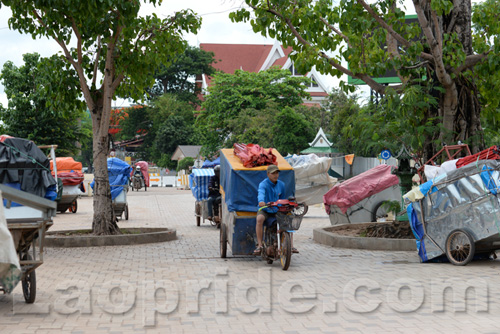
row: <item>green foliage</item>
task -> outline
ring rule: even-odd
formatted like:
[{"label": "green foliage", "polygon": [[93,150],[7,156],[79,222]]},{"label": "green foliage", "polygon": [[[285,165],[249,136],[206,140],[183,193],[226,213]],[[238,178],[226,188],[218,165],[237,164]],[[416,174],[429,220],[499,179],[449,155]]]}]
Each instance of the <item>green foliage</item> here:
[{"label": "green foliage", "polygon": [[219,73],[214,76],[206,99],[202,105],[203,109],[197,120],[197,125],[203,132],[205,153],[212,153],[234,141],[228,140],[231,133],[231,126],[237,126],[231,120],[238,118],[243,110],[247,110],[243,116],[247,119],[253,116],[256,111],[268,108],[269,102],[273,102],[278,110],[288,106],[292,107],[301,104],[304,98],[308,98],[309,94],[305,90],[305,84],[310,83],[310,79],[303,77],[295,77],[287,70],[272,68],[258,73],[253,73],[237,70],[232,74]]},{"label": "green foliage", "polygon": [[284,107],[279,113],[276,118],[276,120],[272,127],[273,133],[273,146],[283,155],[287,155],[287,153],[294,154],[298,154],[302,150],[307,148],[310,141],[314,139],[315,134],[315,130],[311,124],[305,118],[305,116],[298,113],[290,107]]},{"label": "green foliage", "polygon": [[201,76],[202,74],[211,75],[215,74],[215,69],[211,65],[214,61],[214,54],[195,47],[188,46],[181,55],[175,55],[169,66],[161,65],[154,75],[156,81],[154,86],[149,91],[150,95],[155,98],[165,93],[175,94],[179,100],[189,102],[198,105],[202,102],[197,98],[200,92],[194,80],[196,76]]},{"label": "green foliage", "polygon": [[[9,61],[4,64],[0,77],[5,88],[5,92],[9,100],[7,108],[1,107],[0,112],[0,119],[5,125],[5,132],[13,136],[32,140],[39,145],[58,145],[57,156],[74,156],[78,151],[77,142],[83,142],[93,135],[79,127],[79,120],[83,118],[85,105],[79,98],[81,94],[77,88],[78,80],[59,58],[53,57],[48,59],[40,58],[39,53],[23,54],[24,65],[17,67]],[[59,89],[60,85],[66,89]]]},{"label": "green foliage", "polygon": [[144,106],[141,108],[131,108],[127,109],[128,116],[120,123],[122,130],[119,135],[120,140],[133,138],[137,135],[143,135],[144,142],[140,149],[137,153],[142,159],[153,162],[162,167],[175,168],[177,162],[169,160],[178,145],[188,145],[198,143],[196,132],[194,128],[194,108],[191,104],[179,100],[176,95],[168,94],[164,94],[152,102],[151,106]]},{"label": "green foliage", "polygon": [[186,157],[178,161],[177,170],[177,171],[184,170],[188,170],[190,174],[190,167],[192,167],[193,166],[195,161],[194,158],[190,157]]}]

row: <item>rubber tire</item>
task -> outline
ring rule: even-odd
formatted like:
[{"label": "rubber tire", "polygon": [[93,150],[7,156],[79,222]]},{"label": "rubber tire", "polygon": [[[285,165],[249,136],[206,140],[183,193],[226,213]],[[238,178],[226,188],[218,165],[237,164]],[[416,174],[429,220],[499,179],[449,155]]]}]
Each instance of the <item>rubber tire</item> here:
[{"label": "rubber tire", "polygon": [[128,203],[127,205],[126,203],[124,212],[125,216],[125,220],[128,220],[129,218],[129,214]]},{"label": "rubber tire", "polygon": [[273,260],[269,259],[267,261],[268,264],[273,264]]},{"label": "rubber tire", "polygon": [[227,254],[227,233],[225,225],[221,224],[220,231],[220,257],[222,258],[226,258]]},{"label": "rubber tire", "polygon": [[[475,251],[475,246],[474,239],[468,231],[461,229],[456,229],[451,231],[449,235],[447,236],[445,245],[445,249],[446,255],[448,259],[453,265],[464,266],[466,265],[473,259]],[[456,256],[452,255],[451,242],[453,237],[461,234],[466,237],[469,247],[468,253],[466,257],[461,261],[456,259]],[[465,244],[461,246],[467,246],[467,242]]]},{"label": "rubber tire", "polygon": [[147,193],[147,186],[145,186],[145,190]]},{"label": "rubber tire", "polygon": [[[308,211],[308,205],[302,203],[295,209],[294,209],[293,213],[297,216],[304,216]],[[301,210],[301,207],[303,207],[303,210]]]},{"label": "rubber tire", "polygon": [[[384,201],[382,201],[375,205],[374,208],[371,213],[371,222],[377,222],[377,211],[384,203]],[[387,211],[386,213],[388,213]]]},{"label": "rubber tire", "polygon": [[280,260],[282,268],[282,269],[286,271],[289,267],[291,262],[292,247],[291,246],[291,238],[290,233],[285,231],[286,232],[281,232],[280,239],[281,237],[281,245]]},{"label": "rubber tire", "polygon": [[75,200],[71,205],[69,209],[71,211],[69,212],[76,213],[78,208],[77,200]]},{"label": "rubber tire", "polygon": [[[33,304],[36,298],[36,274],[34,269],[32,272],[25,276],[22,280],[22,285],[23,295],[27,304]],[[24,260],[31,260],[32,258],[29,254],[25,254],[23,257]]]}]

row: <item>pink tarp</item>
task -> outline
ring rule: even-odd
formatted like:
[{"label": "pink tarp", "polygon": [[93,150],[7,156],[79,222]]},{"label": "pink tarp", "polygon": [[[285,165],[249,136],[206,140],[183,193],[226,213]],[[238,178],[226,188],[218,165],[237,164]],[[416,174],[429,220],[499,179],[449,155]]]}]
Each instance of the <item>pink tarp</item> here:
[{"label": "pink tarp", "polygon": [[[148,170],[149,166],[147,162],[145,161],[139,161],[135,163],[135,166],[139,166],[141,167],[141,171],[144,178],[145,183],[147,187],[150,187],[150,180]],[[131,177],[133,176],[134,170],[133,168],[131,172]]]},{"label": "pink tarp", "polygon": [[397,175],[391,174],[391,170],[396,167],[388,165],[380,165],[338,184],[332,187],[323,197],[326,212],[330,215],[330,205],[337,205],[343,213],[347,212],[348,208],[358,203],[362,200],[380,192],[390,187],[399,183]]}]

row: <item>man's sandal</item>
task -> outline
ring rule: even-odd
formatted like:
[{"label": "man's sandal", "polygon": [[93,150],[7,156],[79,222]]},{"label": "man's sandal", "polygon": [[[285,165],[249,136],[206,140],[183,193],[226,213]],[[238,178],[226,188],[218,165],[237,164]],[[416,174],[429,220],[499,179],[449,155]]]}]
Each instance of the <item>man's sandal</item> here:
[{"label": "man's sandal", "polygon": [[294,247],[292,247],[292,253],[299,253],[298,249]]},{"label": "man's sandal", "polygon": [[259,247],[258,247],[253,251],[253,255],[257,256],[260,255],[261,255],[263,247],[261,246]]}]

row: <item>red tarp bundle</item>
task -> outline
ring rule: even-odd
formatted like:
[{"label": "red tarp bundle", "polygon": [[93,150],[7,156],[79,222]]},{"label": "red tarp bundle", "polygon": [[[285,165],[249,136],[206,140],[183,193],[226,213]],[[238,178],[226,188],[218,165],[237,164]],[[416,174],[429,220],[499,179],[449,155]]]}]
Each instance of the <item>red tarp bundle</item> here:
[{"label": "red tarp bundle", "polygon": [[[84,176],[82,172],[82,163],[76,161],[71,157],[60,157],[56,159],[57,173],[58,178],[61,178],[63,185],[78,185],[82,183],[84,179]],[[52,172],[52,175],[54,175],[53,168],[53,162],[51,159],[50,164],[50,168]]]},{"label": "red tarp bundle", "polygon": [[379,165],[371,169],[347,180],[333,186],[323,197],[326,212],[330,215],[330,205],[335,205],[339,207],[341,211],[345,214],[350,207],[358,203],[362,200],[380,192],[390,187],[399,183],[399,179],[397,175],[391,173],[394,166],[386,165]]},{"label": "red tarp bundle", "polygon": [[272,148],[265,149],[256,144],[242,144],[236,143],[233,145],[234,149],[234,154],[239,157],[244,167],[249,168],[266,165],[276,164],[277,157],[272,153]]},{"label": "red tarp bundle", "polygon": [[459,168],[469,164],[478,160],[496,160],[500,159],[499,150],[498,152],[498,148],[496,145],[473,155],[468,156],[460,159],[456,162],[456,167]]}]

